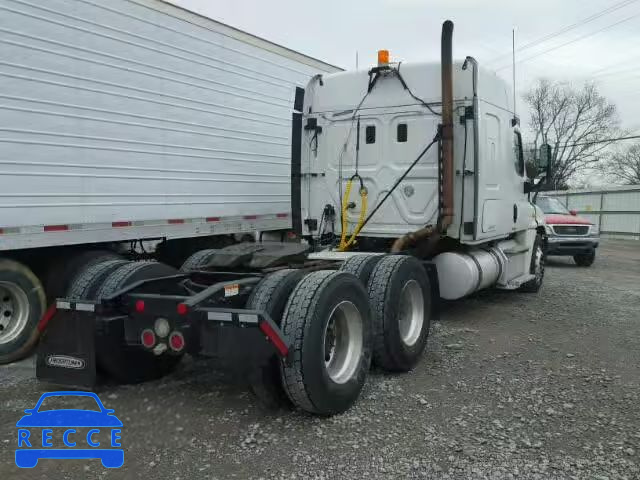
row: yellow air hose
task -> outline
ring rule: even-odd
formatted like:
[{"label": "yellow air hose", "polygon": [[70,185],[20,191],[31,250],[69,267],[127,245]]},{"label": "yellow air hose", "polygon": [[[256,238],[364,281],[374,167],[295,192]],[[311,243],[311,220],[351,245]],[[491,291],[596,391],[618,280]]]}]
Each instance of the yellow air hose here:
[{"label": "yellow air hose", "polygon": [[[357,236],[363,227],[367,209],[367,201],[368,193],[360,177],[356,174],[347,182],[343,199],[341,215],[342,219],[342,227],[340,243],[338,247],[338,251],[346,251],[350,246],[354,244]],[[347,239],[348,231],[347,233],[348,225],[347,218],[350,195],[353,181],[355,177],[359,178],[361,186],[360,190],[361,202],[361,207],[358,221],[352,234],[348,240]]]}]

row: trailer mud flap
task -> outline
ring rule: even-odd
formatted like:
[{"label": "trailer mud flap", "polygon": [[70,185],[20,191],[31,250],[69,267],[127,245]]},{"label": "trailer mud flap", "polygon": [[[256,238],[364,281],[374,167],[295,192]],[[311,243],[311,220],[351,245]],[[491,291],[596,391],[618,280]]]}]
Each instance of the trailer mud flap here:
[{"label": "trailer mud flap", "polygon": [[58,310],[49,323],[42,336],[38,349],[36,367],[36,375],[39,380],[56,384],[89,387],[96,385],[95,334],[95,314],[91,312],[72,311]]}]

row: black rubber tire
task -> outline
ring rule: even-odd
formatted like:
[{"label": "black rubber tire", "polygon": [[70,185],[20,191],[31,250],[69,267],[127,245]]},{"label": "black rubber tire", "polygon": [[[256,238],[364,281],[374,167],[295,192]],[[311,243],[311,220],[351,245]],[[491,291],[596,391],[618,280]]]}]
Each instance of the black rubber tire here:
[{"label": "black rubber tire", "polygon": [[[424,267],[419,260],[411,256],[394,255],[384,257],[376,266],[370,277],[368,288],[368,293],[373,312],[374,336],[373,360],[376,365],[385,370],[396,372],[405,372],[410,370],[418,363],[426,346],[430,327],[431,306],[432,302],[430,282]],[[402,339],[400,331],[401,297],[402,288],[411,280],[415,280],[420,287],[424,301],[423,310],[424,314],[422,328],[415,342],[411,345],[407,345]]]},{"label": "black rubber tire", "polygon": [[23,327],[18,331],[13,339],[5,342],[0,342],[0,364],[6,364],[26,357],[32,350],[39,338],[40,334],[38,327],[40,320],[46,309],[46,299],[43,286],[40,281],[32,271],[21,263],[8,259],[0,259],[0,282],[5,282],[12,285],[24,293],[29,307],[26,321]]},{"label": "black rubber tire", "polygon": [[363,285],[367,285],[371,274],[378,263],[383,257],[383,255],[369,255],[364,254],[360,255],[356,255],[344,261],[340,268],[341,271],[349,272],[359,278]]},{"label": "black rubber tire", "polygon": [[216,249],[204,249],[196,252],[186,259],[180,268],[180,272],[187,272],[202,269],[207,263],[210,257],[214,255],[218,250]]},{"label": "black rubber tire", "polygon": [[[372,332],[371,323],[371,311],[366,292],[360,281],[351,273],[336,271],[319,271],[308,274],[300,281],[290,296],[282,320],[282,330],[291,350],[288,360],[281,361],[281,373],[285,391],[294,405],[308,412],[321,415],[331,415],[343,412],[350,408],[357,399],[365,383],[371,361]],[[343,301],[351,302],[360,314],[362,322],[362,349],[359,361],[352,376],[343,383],[336,383],[328,375],[324,359],[324,347],[325,333],[331,314],[336,306]]]},{"label": "black rubber tire", "polygon": [[[534,242],[530,268],[530,273],[536,275],[536,277],[520,286],[518,290],[525,293],[537,293],[542,286],[544,278],[546,257],[544,250],[542,236],[538,234]],[[540,258],[540,271],[538,275],[536,264],[538,255]]]},{"label": "black rubber tire", "polygon": [[596,251],[594,250],[589,253],[585,254],[580,254],[573,256],[573,258],[576,264],[581,267],[590,267],[594,263],[596,256]]},{"label": "black rubber tire", "polygon": [[70,286],[78,275],[91,266],[109,260],[117,260],[123,258],[113,251],[105,250],[87,250],[85,251],[70,251],[65,254],[61,254],[61,257],[50,263],[43,277],[43,282],[48,301],[51,302],[57,298],[64,297]]},{"label": "black rubber tire", "polygon": [[[304,272],[300,270],[285,269],[273,273],[265,277],[252,291],[246,303],[246,308],[265,311],[277,325],[281,325],[282,316],[291,293],[304,276]],[[283,407],[288,407],[292,405],[284,390],[280,373],[280,358],[274,354],[267,365],[256,367],[249,372],[249,384],[252,392],[264,407],[271,409],[277,409]]]},{"label": "black rubber tire", "polygon": [[126,260],[108,260],[91,265],[81,271],[74,279],[67,290],[65,297],[72,299],[80,299],[91,300],[95,299],[98,290],[102,285],[105,279],[114,271],[120,267],[130,262]]},{"label": "black rubber tire", "polygon": [[[119,335],[100,336],[96,340],[96,360],[100,370],[117,382],[129,384],[142,382],[159,378],[169,373],[181,361],[182,355],[176,355],[164,354],[157,356],[139,346],[128,346],[123,343],[124,333],[118,331]],[[155,262],[143,261],[145,262],[131,262],[121,266],[110,273],[96,292],[95,298],[99,300],[116,292],[120,289],[132,283],[145,279],[176,274],[176,269],[167,265]]]}]

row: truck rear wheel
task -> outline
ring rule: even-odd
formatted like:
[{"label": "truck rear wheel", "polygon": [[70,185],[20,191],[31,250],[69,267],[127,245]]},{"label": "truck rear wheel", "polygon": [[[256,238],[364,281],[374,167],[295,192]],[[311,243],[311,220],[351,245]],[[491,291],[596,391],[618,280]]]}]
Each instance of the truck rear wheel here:
[{"label": "truck rear wheel", "polygon": [[39,338],[38,324],[46,308],[46,300],[42,284],[31,270],[22,264],[8,259],[1,259],[0,264],[0,364],[5,364],[23,358],[29,354]]},{"label": "truck rear wheel", "polygon": [[373,312],[374,332],[374,345],[373,356],[375,364],[388,371],[406,372],[412,369],[418,362],[426,346],[430,326],[431,298],[431,290],[429,280],[425,270],[420,261],[413,257],[394,255],[385,257],[379,262],[371,275],[368,287],[368,293]]},{"label": "truck rear wheel", "polygon": [[[252,290],[245,308],[265,311],[277,325],[281,325],[283,315],[289,296],[304,275],[303,271],[291,269],[283,269],[267,276]],[[276,409],[283,406],[292,405],[284,390],[280,373],[280,358],[274,354],[266,365],[259,366],[249,371],[249,382],[251,390],[262,404],[271,409]]]},{"label": "truck rear wheel", "polygon": [[[159,378],[169,373],[181,360],[182,355],[173,355],[165,353],[158,356],[138,346],[132,346],[124,344],[124,331],[117,331],[96,338],[96,360],[99,368],[110,377],[120,383],[136,383]],[[167,265],[155,262],[143,261],[145,262],[131,262],[123,265],[110,273],[98,289],[95,295],[96,300],[102,299],[135,282],[151,278],[176,274],[176,269]],[[179,293],[177,292],[160,292],[164,293]]]},{"label": "truck rear wheel", "polygon": [[384,257],[381,255],[369,255],[364,254],[360,255],[356,255],[348,259],[341,265],[340,270],[351,273],[358,277],[364,286],[366,287],[371,274],[377,263]]},{"label": "truck rear wheel", "polygon": [[365,289],[355,276],[346,272],[318,271],[309,274],[302,279],[290,296],[282,320],[283,333],[290,346],[289,358],[281,362],[281,371],[285,392],[296,406],[311,413],[323,415],[332,415],[346,411],[357,399],[364,385],[371,361],[371,312]]}]

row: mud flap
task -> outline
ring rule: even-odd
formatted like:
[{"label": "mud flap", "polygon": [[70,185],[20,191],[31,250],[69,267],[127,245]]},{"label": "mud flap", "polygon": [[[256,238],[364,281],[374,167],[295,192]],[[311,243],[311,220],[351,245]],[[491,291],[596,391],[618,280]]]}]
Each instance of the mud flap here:
[{"label": "mud flap", "polygon": [[86,387],[93,387],[96,383],[95,334],[96,330],[95,321],[95,313],[78,311],[58,310],[43,333],[38,349],[36,365],[36,375],[39,380],[56,384]]},{"label": "mud flap", "polygon": [[437,268],[435,264],[431,262],[423,262],[427,275],[429,279],[431,290],[431,321],[435,321],[440,320],[441,305],[439,283],[438,279]]}]

